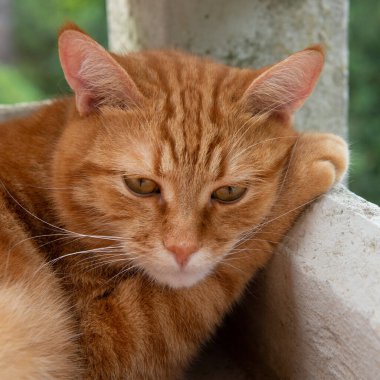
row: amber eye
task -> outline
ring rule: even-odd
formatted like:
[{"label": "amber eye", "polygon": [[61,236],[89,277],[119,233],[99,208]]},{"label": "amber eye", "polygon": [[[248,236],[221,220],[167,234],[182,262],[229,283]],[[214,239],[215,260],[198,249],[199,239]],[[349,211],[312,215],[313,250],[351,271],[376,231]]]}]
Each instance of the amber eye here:
[{"label": "amber eye", "polygon": [[246,190],[246,188],[234,186],[225,186],[220,188],[219,188],[212,193],[212,198],[217,200],[223,203],[228,203],[233,202],[239,199],[245,194]]},{"label": "amber eye", "polygon": [[149,179],[143,178],[129,178],[125,176],[123,177],[126,185],[131,191],[137,195],[142,196],[150,196],[155,194],[160,193],[160,189],[157,183]]}]

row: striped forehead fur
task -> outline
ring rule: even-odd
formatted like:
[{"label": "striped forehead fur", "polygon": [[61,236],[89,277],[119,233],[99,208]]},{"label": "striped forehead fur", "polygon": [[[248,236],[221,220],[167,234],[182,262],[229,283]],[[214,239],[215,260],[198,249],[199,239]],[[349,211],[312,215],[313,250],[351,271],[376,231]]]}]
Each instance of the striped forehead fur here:
[{"label": "striped forehead fur", "polygon": [[[160,151],[160,164],[164,171],[173,169],[173,165],[197,163],[203,167],[208,166],[210,171],[215,174],[220,170],[223,155],[220,142],[227,148],[230,142],[229,138],[236,133],[236,123],[227,122],[233,120],[233,114],[238,113],[237,102],[256,74],[249,70],[239,70],[215,63],[206,59],[192,56],[174,51],[165,52],[147,52],[143,54],[132,54],[125,58],[119,58],[119,62],[133,78],[144,96],[154,101],[157,112],[162,115],[160,123],[159,138],[162,144]],[[139,68],[144,67],[143,73]]]}]

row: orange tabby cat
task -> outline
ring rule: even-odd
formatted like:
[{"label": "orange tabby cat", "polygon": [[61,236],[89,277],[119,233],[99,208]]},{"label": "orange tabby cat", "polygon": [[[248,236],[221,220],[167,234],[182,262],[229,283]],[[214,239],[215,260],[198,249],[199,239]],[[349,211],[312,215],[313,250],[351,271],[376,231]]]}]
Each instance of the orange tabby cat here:
[{"label": "orange tabby cat", "polygon": [[318,46],[294,54],[280,63],[258,71],[233,68],[205,59],[174,51],[149,51],[122,56],[109,53],[78,28],[71,24],[61,32],[59,40],[60,59],[67,80],[76,96],[55,101],[32,115],[0,124],[0,379],[178,379],[200,347],[211,335],[240,296],[249,280],[269,259],[273,251],[305,206],[325,192],[343,176],[347,165],[347,146],[341,139],[330,134],[298,133],[292,127],[292,116],[312,92],[323,65],[323,53]]}]

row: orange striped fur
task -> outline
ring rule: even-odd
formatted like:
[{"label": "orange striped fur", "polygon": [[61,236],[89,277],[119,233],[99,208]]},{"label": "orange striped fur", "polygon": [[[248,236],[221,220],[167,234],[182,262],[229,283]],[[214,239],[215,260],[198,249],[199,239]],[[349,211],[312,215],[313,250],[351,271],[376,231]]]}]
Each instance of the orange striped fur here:
[{"label": "orange striped fur", "polygon": [[[239,299],[252,276],[267,263],[273,251],[306,205],[325,192],[344,175],[347,164],[347,147],[340,138],[327,134],[300,134],[292,128],[292,114],[312,91],[323,64],[322,51],[314,47],[294,55],[268,69],[252,70],[233,68],[202,58],[175,51],[149,51],[122,56],[108,53],[77,28],[69,26],[60,33],[60,55],[65,74],[76,96],[56,101],[30,116],[0,124],[0,347],[7,339],[8,353],[0,349],[0,379],[7,379],[179,379],[203,343],[213,334],[225,315]],[[147,197],[138,197],[127,189],[123,176],[152,179],[160,186],[160,193]],[[222,186],[239,186],[247,189],[242,198],[231,204],[220,203],[210,196]],[[177,263],[177,252],[195,246],[183,266]]]}]

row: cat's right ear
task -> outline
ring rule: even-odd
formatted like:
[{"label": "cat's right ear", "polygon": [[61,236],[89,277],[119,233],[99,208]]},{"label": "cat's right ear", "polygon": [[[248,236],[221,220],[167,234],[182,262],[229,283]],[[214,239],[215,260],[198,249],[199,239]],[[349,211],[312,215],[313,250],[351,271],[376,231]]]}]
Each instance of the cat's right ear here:
[{"label": "cat's right ear", "polygon": [[119,107],[128,108],[139,104],[143,97],[136,85],[127,73],[105,49],[91,38],[74,25],[63,29],[60,34],[58,42],[60,59],[66,80],[75,93],[77,109],[80,115],[87,115],[102,105],[107,105]]},{"label": "cat's right ear", "polygon": [[312,92],[317,82],[324,63],[324,54],[321,46],[316,45],[294,54],[266,70],[253,81],[243,95],[243,100],[253,114],[261,116],[268,116],[272,114],[279,114],[287,118],[291,117],[294,112],[301,107]]}]

